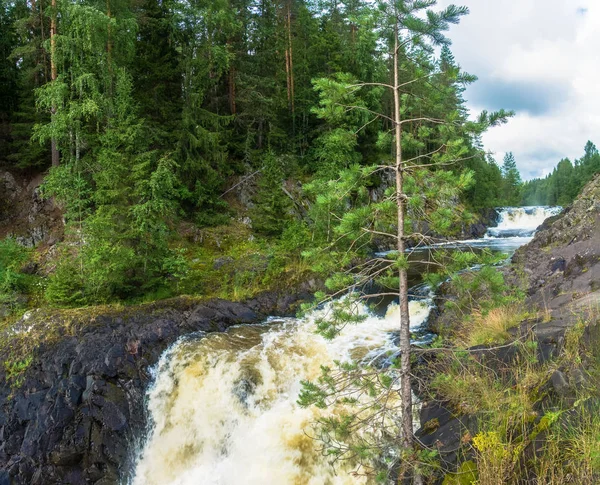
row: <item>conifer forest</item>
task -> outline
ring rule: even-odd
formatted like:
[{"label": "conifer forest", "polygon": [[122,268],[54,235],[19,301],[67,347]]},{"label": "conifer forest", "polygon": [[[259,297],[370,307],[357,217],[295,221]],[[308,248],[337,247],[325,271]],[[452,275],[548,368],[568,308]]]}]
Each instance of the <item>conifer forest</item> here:
[{"label": "conifer forest", "polygon": [[473,485],[598,483],[600,479],[599,361],[600,261],[600,152],[590,140],[576,159],[560,156],[533,179],[518,145],[498,155],[485,147],[486,134],[510,125],[517,113],[510,107],[474,111],[466,98],[478,75],[464,71],[450,39],[469,15],[469,7],[431,0],[0,0],[0,484],[234,485],[409,484]]}]

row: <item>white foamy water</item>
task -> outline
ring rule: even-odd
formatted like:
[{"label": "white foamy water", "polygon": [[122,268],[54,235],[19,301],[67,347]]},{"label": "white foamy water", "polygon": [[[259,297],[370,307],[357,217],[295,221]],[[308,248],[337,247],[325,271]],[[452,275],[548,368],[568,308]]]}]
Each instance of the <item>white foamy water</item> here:
[{"label": "white foamy water", "polygon": [[501,210],[497,227],[488,228],[488,237],[532,237],[536,230],[547,218],[558,214],[562,211],[562,207],[531,206],[533,207],[508,207]]},{"label": "white foamy water", "polygon": [[[384,317],[378,317],[360,309],[367,317],[363,322],[345,327],[340,336],[329,342],[314,333],[313,318],[272,320],[264,324],[233,327],[228,332],[181,340],[163,355],[157,368],[155,382],[148,392],[148,408],[153,424],[137,464],[133,485],[344,485],[365,483],[365,478],[350,475],[351,468],[334,470],[319,450],[319,444],[309,436],[311,424],[326,412],[314,408],[301,408],[296,404],[303,379],[314,380],[320,376],[320,365],[332,365],[334,360],[356,360],[369,361],[398,352],[393,333],[399,329],[398,305],[392,304]],[[410,302],[411,328],[416,329],[425,322],[430,311],[431,300]]]},{"label": "white foamy water", "polygon": [[[529,207],[508,207],[499,209],[498,226],[488,228],[487,232],[483,238],[474,239],[445,241],[428,245],[420,245],[406,250],[407,253],[419,254],[424,251],[440,249],[467,250],[471,248],[485,248],[510,254],[520,247],[530,242],[539,226],[549,217],[560,214],[562,207],[533,206]],[[384,256],[395,251],[383,251],[375,254],[379,256]]]},{"label": "white foamy water", "polygon": [[[312,407],[304,409],[296,404],[301,388],[301,380],[317,380],[322,365],[332,365],[334,360],[351,360],[373,363],[398,352],[395,336],[399,328],[399,308],[392,304],[383,318],[370,314],[364,307],[360,310],[367,318],[359,324],[347,326],[335,340],[328,341],[314,334],[314,318],[269,320],[263,324],[233,327],[225,333],[182,339],[163,355],[157,367],[154,385],[148,390],[148,409],[152,425],[139,456],[132,485],[352,485],[365,483],[365,479],[351,474],[352,466],[332,468],[319,449],[320,444],[310,437],[311,424],[327,413]],[[443,243],[450,248],[487,247],[509,253],[529,241],[538,227],[548,217],[559,213],[562,208],[552,207],[503,208],[497,227],[490,229],[483,239]],[[427,320],[432,300],[426,298],[421,301],[410,301],[411,327],[415,331]]]}]

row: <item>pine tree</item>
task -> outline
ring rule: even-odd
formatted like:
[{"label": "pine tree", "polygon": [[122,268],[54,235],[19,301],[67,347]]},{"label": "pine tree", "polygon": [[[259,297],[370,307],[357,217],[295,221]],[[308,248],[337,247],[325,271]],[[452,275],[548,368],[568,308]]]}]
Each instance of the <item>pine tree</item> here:
[{"label": "pine tree", "polygon": [[512,152],[507,152],[504,157],[502,166],[503,188],[503,201],[505,205],[518,205],[521,200],[521,187],[522,183],[520,174],[518,169]]},{"label": "pine tree", "polygon": [[[425,220],[437,234],[448,233],[457,221],[470,219],[469,213],[460,209],[456,203],[460,191],[466,189],[472,181],[472,172],[453,173],[442,168],[464,158],[469,150],[465,138],[475,138],[487,127],[504,121],[509,113],[482,114],[478,123],[467,123],[456,110],[440,113],[438,103],[410,94],[428,92],[435,79],[435,63],[431,62],[432,44],[442,45],[450,43],[442,33],[467,13],[467,8],[451,5],[439,13],[427,9],[436,2],[413,2],[395,1],[379,3],[391,67],[386,79],[369,82],[354,81],[350,74],[317,81],[316,86],[321,93],[321,107],[316,111],[323,119],[351,128],[358,125],[358,130],[373,123],[381,123],[379,146],[386,155],[376,167],[350,165],[335,179],[315,183],[307,188],[317,194],[316,205],[326,217],[327,234],[333,233],[329,247],[339,247],[340,241],[348,243],[346,249],[327,256],[332,264],[344,267],[343,272],[337,271],[325,284],[336,295],[349,289],[354,291],[354,295],[333,304],[332,320],[320,319],[316,325],[325,336],[332,337],[344,325],[361,319],[351,306],[364,297],[361,292],[366,283],[375,281],[383,288],[382,295],[395,294],[399,299],[400,312],[399,325],[401,355],[398,376],[384,378],[399,382],[401,418],[398,440],[406,458],[412,451],[413,440],[410,327],[406,249],[409,240],[430,241],[429,237],[419,232]],[[330,369],[325,369],[322,380],[325,390],[307,382],[300,403],[325,405],[336,383],[361,378],[356,366],[341,365],[341,373],[348,372],[352,377],[342,377],[338,382]],[[354,272],[345,268],[361,251],[373,237],[383,237],[394,242],[395,250],[386,262],[379,261],[375,266],[366,263]],[[366,186],[376,173],[382,173],[390,183],[381,200],[371,202]],[[332,433],[354,426],[351,415],[326,422],[327,431]],[[392,106],[389,112],[371,110],[367,101],[371,96],[386,97]],[[411,475],[409,462],[402,462],[400,470],[400,480]],[[418,85],[421,79],[428,79],[425,87]],[[350,450],[362,446],[353,442]],[[457,96],[457,92],[450,89],[449,93]],[[341,446],[339,454],[346,453]]]}]

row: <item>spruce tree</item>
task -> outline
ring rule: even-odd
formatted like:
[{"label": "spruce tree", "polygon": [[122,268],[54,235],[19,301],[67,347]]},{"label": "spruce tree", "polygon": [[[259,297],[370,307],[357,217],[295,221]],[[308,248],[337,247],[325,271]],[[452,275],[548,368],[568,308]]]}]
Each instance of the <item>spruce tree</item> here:
[{"label": "spruce tree", "polygon": [[507,152],[504,157],[502,166],[503,188],[503,201],[505,205],[518,205],[521,200],[521,196],[520,192],[522,183],[520,173],[518,169],[512,152]]}]

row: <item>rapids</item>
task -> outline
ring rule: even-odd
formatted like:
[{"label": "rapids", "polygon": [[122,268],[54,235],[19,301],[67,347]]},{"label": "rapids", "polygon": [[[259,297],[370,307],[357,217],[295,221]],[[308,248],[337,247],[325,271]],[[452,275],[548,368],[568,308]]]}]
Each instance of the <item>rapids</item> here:
[{"label": "rapids", "polygon": [[[392,302],[383,316],[361,309],[367,317],[361,324],[347,326],[335,340],[327,341],[313,332],[316,313],[303,318],[269,319],[262,324],[232,327],[226,333],[186,336],[167,350],[154,370],[155,380],[147,394],[149,426],[143,445],[139,448],[135,474],[129,485],[352,485],[366,483],[365,479],[348,473],[351,469],[333,468],[319,450],[319,443],[310,437],[311,423],[326,412],[313,407],[306,409],[297,405],[302,379],[315,380],[320,374],[320,367],[337,361],[354,360],[368,363],[397,353],[398,305]],[[491,228],[483,239],[451,243],[455,248],[486,247],[509,254],[532,238],[534,232],[544,219],[561,211],[559,207],[502,208],[497,227]],[[432,306],[432,296],[426,288],[412,288],[413,299],[410,303],[411,329],[416,332],[423,331]]]},{"label": "rapids", "polygon": [[547,218],[560,213],[563,208],[559,207],[531,206],[533,207],[510,207],[501,209],[497,226],[489,228],[487,235],[491,237],[505,238],[506,237],[532,237],[536,230]]},{"label": "rapids", "polygon": [[[133,485],[230,485],[242,483],[246,485],[284,484],[305,485],[335,485],[365,483],[362,479],[332,468],[318,450],[318,443],[309,436],[308,430],[312,422],[323,413],[315,408],[303,409],[296,404],[303,379],[316,379],[320,374],[320,366],[332,364],[334,360],[370,360],[397,352],[394,333],[398,328],[398,305],[391,304],[385,316],[372,315],[364,308],[367,318],[359,324],[346,327],[338,338],[328,342],[314,332],[313,319],[271,319],[260,325],[235,326],[225,333],[188,337],[178,342],[163,355],[156,371],[155,383],[149,391],[148,407],[153,423],[147,442],[140,456]],[[411,328],[416,331],[427,320],[432,300],[410,301]]]}]

